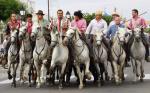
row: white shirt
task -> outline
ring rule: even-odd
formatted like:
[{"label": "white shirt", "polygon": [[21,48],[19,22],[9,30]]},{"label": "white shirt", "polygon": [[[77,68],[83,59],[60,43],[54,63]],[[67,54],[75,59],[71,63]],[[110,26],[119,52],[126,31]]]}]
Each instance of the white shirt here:
[{"label": "white shirt", "polygon": [[99,21],[98,21],[95,19],[93,19],[88,26],[86,32],[84,33],[89,34],[95,34],[95,31],[102,29],[105,31],[103,31],[106,35],[107,31],[107,22],[103,19],[102,19]]}]

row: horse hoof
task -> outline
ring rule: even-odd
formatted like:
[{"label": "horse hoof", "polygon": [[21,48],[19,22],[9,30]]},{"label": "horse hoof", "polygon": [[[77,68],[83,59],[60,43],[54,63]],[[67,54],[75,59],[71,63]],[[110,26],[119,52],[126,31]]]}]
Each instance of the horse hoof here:
[{"label": "horse hoof", "polygon": [[142,79],[141,77],[140,82],[143,82],[143,78]]},{"label": "horse hoof", "polygon": [[23,85],[24,83],[24,81],[20,81],[20,85]]},{"label": "horse hoof", "polygon": [[81,85],[80,84],[79,89],[83,89],[83,85]]},{"label": "horse hoof", "polygon": [[119,86],[120,84],[120,82],[118,80],[116,83],[116,86]]},{"label": "horse hoof", "polygon": [[106,76],[105,79],[107,81],[109,81],[110,77],[108,76]]},{"label": "horse hoof", "polygon": [[141,75],[142,78],[146,77],[145,76],[145,74]]},{"label": "horse hoof", "polygon": [[101,87],[101,83],[100,82],[96,85],[99,87]]},{"label": "horse hoof", "polygon": [[31,82],[30,84],[29,82],[28,87],[32,87]]},{"label": "horse hoof", "polygon": [[85,77],[86,75],[86,79],[91,80],[92,76],[91,78],[92,75],[90,71],[89,73],[86,73]]},{"label": "horse hoof", "polygon": [[8,79],[11,80],[12,79],[12,75],[8,75]]},{"label": "horse hoof", "polygon": [[61,85],[63,84],[59,85],[59,89],[63,89],[63,85]]},{"label": "horse hoof", "polygon": [[12,83],[11,86],[11,87],[16,88],[16,84]]},{"label": "horse hoof", "polygon": [[42,86],[39,84],[35,87],[38,89]]}]

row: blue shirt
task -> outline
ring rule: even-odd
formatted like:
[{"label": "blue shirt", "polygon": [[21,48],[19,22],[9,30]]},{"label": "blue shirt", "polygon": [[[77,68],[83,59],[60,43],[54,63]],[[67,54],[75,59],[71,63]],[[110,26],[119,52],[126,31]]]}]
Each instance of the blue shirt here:
[{"label": "blue shirt", "polygon": [[117,25],[116,24],[111,26],[110,27],[107,33],[107,37],[111,39],[112,38],[115,36],[116,32],[117,30],[118,32],[118,27],[123,28],[125,27],[123,24]]}]

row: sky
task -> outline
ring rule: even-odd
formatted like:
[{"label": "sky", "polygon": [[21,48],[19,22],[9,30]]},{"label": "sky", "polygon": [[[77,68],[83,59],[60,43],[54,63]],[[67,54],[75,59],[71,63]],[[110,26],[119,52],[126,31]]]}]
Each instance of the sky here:
[{"label": "sky", "polygon": [[[91,13],[96,11],[97,10],[101,10],[105,11],[109,14],[113,14],[112,13],[115,7],[117,8],[117,12],[122,16],[127,18],[128,20],[131,16],[131,10],[135,8],[138,9],[140,14],[144,12],[148,12],[145,14],[141,16],[145,18],[145,19],[150,20],[150,8],[149,3],[150,5],[150,0],[50,0],[50,15],[52,16],[56,16],[56,11],[59,9],[61,9],[65,11],[63,12],[70,11],[72,15],[74,11],[78,10],[82,10],[84,13],[87,12]],[[38,11],[40,9],[44,11],[46,15],[47,13],[47,0],[34,0],[35,2],[35,7],[34,5],[35,11]]]}]

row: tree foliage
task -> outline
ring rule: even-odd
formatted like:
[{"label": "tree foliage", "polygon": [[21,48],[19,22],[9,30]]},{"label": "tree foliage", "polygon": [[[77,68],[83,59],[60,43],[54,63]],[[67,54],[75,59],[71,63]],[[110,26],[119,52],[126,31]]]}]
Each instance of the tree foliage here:
[{"label": "tree foliage", "polygon": [[9,17],[10,15],[13,11],[19,14],[19,11],[23,8],[25,8],[25,5],[22,3],[18,1],[20,0],[0,0],[0,20],[2,20],[6,21]]}]

